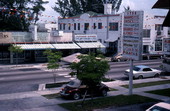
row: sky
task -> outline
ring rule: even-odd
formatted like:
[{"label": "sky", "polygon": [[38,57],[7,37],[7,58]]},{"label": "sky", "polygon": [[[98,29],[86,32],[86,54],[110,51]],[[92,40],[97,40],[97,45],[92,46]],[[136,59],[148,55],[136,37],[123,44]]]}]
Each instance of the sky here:
[{"label": "sky", "polygon": [[[124,7],[130,6],[130,9],[133,10],[143,10],[145,13],[150,14],[157,15],[161,15],[165,16],[166,15],[168,11],[163,9],[152,9],[152,6],[158,1],[156,0],[122,0],[122,3],[120,9],[118,13],[120,13],[124,11]],[[60,15],[51,8],[55,6],[55,2],[58,0],[43,0],[45,1],[49,1],[49,3],[43,6],[47,9],[41,14],[43,16],[40,16],[40,22],[57,22],[57,20]]]}]

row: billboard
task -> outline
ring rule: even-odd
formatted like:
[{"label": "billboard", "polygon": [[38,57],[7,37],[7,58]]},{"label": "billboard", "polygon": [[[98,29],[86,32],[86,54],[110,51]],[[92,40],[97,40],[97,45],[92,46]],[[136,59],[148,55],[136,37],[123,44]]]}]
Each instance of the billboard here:
[{"label": "billboard", "polygon": [[75,35],[74,40],[77,41],[97,41],[97,35],[93,34],[91,35]]},{"label": "billboard", "polygon": [[142,40],[143,24],[143,16],[144,12],[142,11],[128,11],[124,13],[124,17],[123,34],[123,56],[126,58],[135,60],[139,60],[141,59],[142,51]]}]

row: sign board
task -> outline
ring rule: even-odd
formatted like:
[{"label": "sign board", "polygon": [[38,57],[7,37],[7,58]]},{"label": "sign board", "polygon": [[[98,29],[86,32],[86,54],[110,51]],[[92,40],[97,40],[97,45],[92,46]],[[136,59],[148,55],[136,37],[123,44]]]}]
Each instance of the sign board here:
[{"label": "sign board", "polygon": [[138,60],[142,59],[141,58],[142,52],[142,40],[143,24],[143,11],[128,11],[124,13],[124,17],[123,34],[123,56],[129,59]]},{"label": "sign board", "polygon": [[93,35],[95,34],[91,35],[75,35],[75,36],[74,40],[77,41],[97,41],[97,35]]},{"label": "sign board", "polygon": [[12,42],[11,37],[11,33],[9,32],[0,32],[0,43],[11,43]]},{"label": "sign board", "polygon": [[170,54],[170,38],[164,38],[163,41],[163,48],[164,54]]}]

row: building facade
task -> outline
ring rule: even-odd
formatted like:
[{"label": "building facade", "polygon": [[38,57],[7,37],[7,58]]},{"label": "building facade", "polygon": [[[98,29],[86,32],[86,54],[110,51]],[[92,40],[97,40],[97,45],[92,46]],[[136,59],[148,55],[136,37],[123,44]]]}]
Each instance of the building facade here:
[{"label": "building facade", "polygon": [[170,27],[163,27],[162,25],[165,18],[165,16],[157,16],[149,15],[145,15],[144,21],[143,32],[143,53],[158,54],[163,54],[164,48],[164,39],[169,38],[170,38]]},{"label": "building facade", "polygon": [[117,53],[119,49],[118,48],[119,41],[122,37],[122,14],[99,14],[92,12],[88,12],[77,16],[63,19],[64,18],[59,18],[58,23],[59,27],[58,25],[59,30],[61,30],[65,32],[73,32],[74,34],[74,36],[81,34],[85,35],[88,34],[96,34],[99,42],[100,42],[106,46],[106,47],[103,51],[104,53],[113,54]]}]

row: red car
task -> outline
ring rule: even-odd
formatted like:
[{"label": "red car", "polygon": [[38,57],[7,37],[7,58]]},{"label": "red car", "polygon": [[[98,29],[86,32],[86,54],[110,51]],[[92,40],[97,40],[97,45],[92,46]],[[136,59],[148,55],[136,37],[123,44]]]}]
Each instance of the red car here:
[{"label": "red car", "polygon": [[[61,97],[65,97],[67,98],[69,97],[73,99],[77,100],[84,96],[85,94],[86,93],[86,96],[90,96],[91,95],[91,91],[88,90],[90,89],[79,80],[77,79],[74,80],[70,81],[60,92]],[[107,96],[107,92],[109,91],[109,87],[108,87],[105,85],[101,83],[100,84],[93,88],[93,96]],[[87,94],[86,92],[87,91]]]}]

